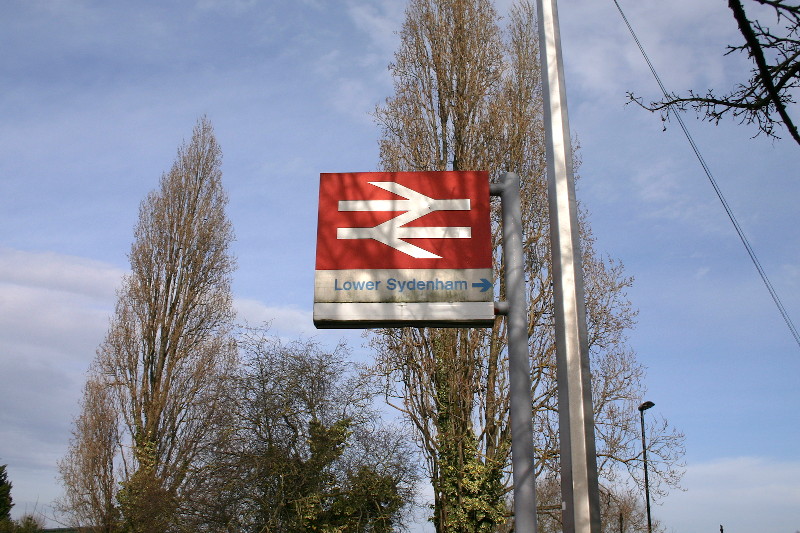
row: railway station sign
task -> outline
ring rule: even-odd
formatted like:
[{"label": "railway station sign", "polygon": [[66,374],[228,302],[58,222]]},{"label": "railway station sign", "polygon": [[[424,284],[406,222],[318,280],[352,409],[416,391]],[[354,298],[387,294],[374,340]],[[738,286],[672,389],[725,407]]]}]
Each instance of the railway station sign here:
[{"label": "railway station sign", "polygon": [[446,172],[354,173],[322,173],[320,183],[313,319],[317,328],[360,328],[394,326],[490,326],[494,319],[494,299],[491,244],[489,179],[487,172]]}]

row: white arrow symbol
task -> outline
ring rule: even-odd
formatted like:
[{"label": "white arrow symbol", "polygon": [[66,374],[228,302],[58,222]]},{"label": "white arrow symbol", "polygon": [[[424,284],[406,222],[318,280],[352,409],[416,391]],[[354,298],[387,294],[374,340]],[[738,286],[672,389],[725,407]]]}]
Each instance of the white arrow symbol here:
[{"label": "white arrow symbol", "polygon": [[470,210],[470,199],[434,199],[395,182],[369,182],[370,184],[393,193],[406,199],[339,201],[338,211],[404,211],[406,212],[374,227],[344,228],[337,228],[337,239],[373,239],[394,248],[415,258],[439,258],[442,257],[407,242],[402,239],[425,238],[471,238],[471,227],[401,227],[436,210]]}]

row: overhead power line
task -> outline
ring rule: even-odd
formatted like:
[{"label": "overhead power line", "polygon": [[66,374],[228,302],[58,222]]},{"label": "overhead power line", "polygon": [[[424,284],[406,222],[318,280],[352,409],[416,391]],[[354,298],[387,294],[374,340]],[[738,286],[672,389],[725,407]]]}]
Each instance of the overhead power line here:
[{"label": "overhead power line", "polygon": [[[779,297],[729,205],[694,140],[687,128],[678,109],[673,106],[673,113],[699,162],[737,233],[758,273],[766,287],[799,348],[800,346],[800,335]],[[669,100],[669,94],[649,57],[617,0],[613,0],[620,14],[665,98]]]}]

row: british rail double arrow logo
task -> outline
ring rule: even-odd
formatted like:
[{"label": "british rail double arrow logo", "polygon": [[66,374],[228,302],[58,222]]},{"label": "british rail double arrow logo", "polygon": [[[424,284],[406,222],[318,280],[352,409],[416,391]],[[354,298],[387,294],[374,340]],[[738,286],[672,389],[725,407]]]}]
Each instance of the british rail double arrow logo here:
[{"label": "british rail double arrow logo", "polygon": [[454,238],[469,239],[472,234],[470,227],[438,227],[405,226],[409,223],[435,211],[470,211],[470,199],[435,199],[395,182],[388,181],[368,183],[406,199],[376,200],[346,200],[338,202],[338,211],[359,211],[404,212],[399,215],[373,227],[359,227],[337,228],[337,239],[373,239],[412,257],[420,259],[427,258],[438,259],[442,257],[406,241],[406,239],[450,239]]}]

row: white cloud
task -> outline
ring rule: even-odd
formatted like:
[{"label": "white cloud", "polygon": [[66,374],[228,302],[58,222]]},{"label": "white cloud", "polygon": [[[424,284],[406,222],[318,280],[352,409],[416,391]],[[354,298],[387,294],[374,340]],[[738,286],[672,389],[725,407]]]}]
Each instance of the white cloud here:
[{"label": "white cloud", "polygon": [[258,5],[258,0],[198,0],[197,5],[199,9],[224,12],[232,10],[236,14],[249,11]]},{"label": "white cloud", "polygon": [[367,33],[370,39],[379,50],[379,55],[384,58],[390,58],[399,45],[400,40],[398,33],[400,22],[404,19],[405,3],[392,0],[376,2],[372,0],[368,2],[349,1],[348,6],[348,13],[358,28]]},{"label": "white cloud", "polygon": [[342,55],[341,50],[334,48],[317,58],[314,63],[315,73],[321,76],[328,77],[333,77],[339,70],[339,62],[342,61]]},{"label": "white cloud", "polygon": [[53,252],[31,252],[0,247],[0,282],[50,289],[94,298],[105,299],[113,295],[122,275],[122,271],[100,262],[80,257],[60,255]]},{"label": "white cloud", "polygon": [[270,332],[271,333],[287,340],[293,340],[299,337],[309,338],[314,337],[332,345],[342,340],[346,342],[351,349],[354,357],[358,359],[370,357],[365,347],[366,340],[362,336],[362,330],[317,330],[313,324],[313,314],[310,310],[306,310],[290,306],[271,306],[255,300],[249,299],[237,298],[235,304],[239,320],[257,328],[268,323]]},{"label": "white cloud", "polygon": [[249,299],[236,298],[235,305],[240,319],[255,327],[267,323],[271,324],[271,329],[284,335],[310,335],[315,331],[312,320],[312,312],[291,307],[273,307],[258,301]]},{"label": "white cloud", "polygon": [[[732,17],[723,4],[709,0],[683,0],[671,2],[646,0],[641,2],[619,1],[622,9],[668,89],[680,92],[690,88],[702,89],[708,86],[727,87],[726,77],[729,69],[736,69],[740,64],[736,58],[724,58],[725,46],[736,40],[736,27]],[[570,71],[568,86],[575,83],[587,97],[607,102],[609,98],[620,101],[628,89],[648,98],[659,98],[659,89],[616,7],[610,2],[605,3],[589,2],[584,0],[565,5],[559,10],[566,66]]]},{"label": "white cloud", "polygon": [[13,483],[17,514],[45,509],[58,492],[54,485],[55,465],[66,449],[71,421],[76,411],[84,374],[106,330],[115,299],[115,291],[124,272],[114,266],[84,258],[48,252],[34,252],[0,247],[0,406],[0,463],[9,465],[9,476]]},{"label": "white cloud", "polygon": [[116,290],[124,272],[112,266],[78,257],[46,252],[28,252],[0,247],[0,333],[3,348],[0,357],[5,363],[20,359],[51,365],[64,371],[74,372],[76,367],[81,368],[90,360],[105,331],[113,304]]},{"label": "white cloud", "polygon": [[796,290],[800,287],[800,266],[796,263],[789,264],[784,264],[780,266],[780,272],[785,284],[790,286]]},{"label": "white cloud", "polygon": [[377,98],[373,99],[374,92],[367,87],[364,82],[358,79],[339,79],[332,95],[333,103],[338,112],[350,117],[352,120],[363,123],[370,124],[374,121],[370,115],[374,110],[375,106],[378,102]]},{"label": "white cloud", "polygon": [[[85,258],[49,252],[36,252],[0,247],[0,406],[0,464],[9,464],[10,478],[14,484],[15,516],[27,511],[49,511],[49,503],[58,495],[55,466],[66,450],[72,419],[76,414],[85,373],[105,335],[124,271],[111,265]],[[311,311],[292,307],[274,307],[254,300],[238,299],[235,304],[241,318],[256,326],[269,321],[272,333],[290,339],[313,336],[333,345],[344,337],[358,357],[362,341],[359,331],[319,331],[314,328]]]},{"label": "white cloud", "polygon": [[638,198],[636,211],[640,217],[661,221],[678,222],[687,230],[695,233],[728,235],[732,232],[726,218],[720,216],[721,208],[717,199],[708,190],[705,183],[700,181],[701,173],[689,174],[684,167],[679,166],[684,162],[672,159],[653,157],[649,164],[632,171],[631,175],[621,179],[630,179],[630,187]]},{"label": "white cloud", "polygon": [[800,529],[800,467],[799,461],[782,461],[753,457],[740,457],[723,459],[688,466],[683,484],[687,491],[671,493],[662,506],[653,507],[653,516],[662,521],[668,532],[717,531],[722,524],[726,532],[734,533],[755,531],[792,532]]}]

